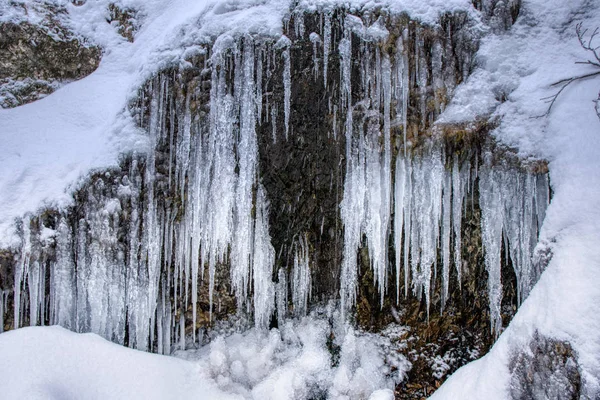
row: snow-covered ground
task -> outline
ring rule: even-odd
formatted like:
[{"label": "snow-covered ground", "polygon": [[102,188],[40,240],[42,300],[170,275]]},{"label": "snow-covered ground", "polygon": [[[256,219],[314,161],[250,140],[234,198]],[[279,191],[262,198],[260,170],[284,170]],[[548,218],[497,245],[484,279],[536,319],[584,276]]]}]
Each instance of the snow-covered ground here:
[{"label": "snow-covered ground", "polygon": [[[328,318],[321,316],[287,321],[280,330],[274,329],[269,332],[258,329],[215,338],[211,343],[197,350],[177,351],[176,357],[160,356],[125,348],[111,343],[93,334],[76,334],[59,327],[25,328],[0,335],[0,383],[3,398],[10,399],[215,399],[259,399],[294,400],[326,397],[333,399],[366,399],[393,400],[393,389],[411,366],[398,352],[399,348],[389,338],[396,338],[404,332],[400,326],[391,326],[384,336],[358,332],[341,324],[330,325]],[[338,360],[332,363],[333,354]],[[334,319],[339,321],[339,313]]]},{"label": "snow-covered ground", "polygon": [[[593,72],[593,67],[574,63],[590,59],[591,54],[582,49],[575,33],[576,24],[580,22],[591,32],[600,25],[600,8],[596,1],[569,1],[525,0],[518,23],[508,33],[486,39],[478,54],[482,66],[463,87],[463,94],[470,97],[472,105],[486,105],[480,109],[465,108],[464,98],[458,97],[449,119],[463,117],[469,119],[496,107],[495,115],[501,117],[501,124],[494,133],[500,141],[515,148],[523,155],[540,157],[549,160],[550,179],[554,196],[541,231],[540,246],[549,246],[553,255],[549,265],[512,321],[488,355],[458,370],[434,395],[433,399],[508,399],[509,381],[509,363],[514,353],[524,350],[536,331],[543,335],[570,342],[578,355],[586,398],[597,398],[600,392],[600,246],[600,117],[596,114],[593,101],[599,97],[600,77],[571,84],[560,96],[547,117],[531,118],[546,113],[549,105],[540,99],[555,94],[561,87],[549,87],[556,81]],[[507,94],[509,100],[499,106],[492,96],[494,92]],[[595,45],[600,46],[600,40],[596,39]]]},{"label": "snow-covered ground", "polygon": [[32,327],[4,333],[0,337],[0,352],[2,359],[0,366],[0,382],[3,398],[8,399],[178,399],[238,399],[236,395],[228,395],[217,388],[215,384],[203,378],[198,365],[172,357],[161,356],[125,348],[107,341],[94,334],[77,334],[59,327]]}]

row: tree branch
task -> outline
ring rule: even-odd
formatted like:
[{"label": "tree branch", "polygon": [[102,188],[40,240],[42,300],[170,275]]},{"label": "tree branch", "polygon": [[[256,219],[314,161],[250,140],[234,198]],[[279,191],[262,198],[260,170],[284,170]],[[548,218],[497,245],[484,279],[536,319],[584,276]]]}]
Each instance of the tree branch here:
[{"label": "tree branch", "polygon": [[[576,25],[576,34],[581,47],[585,50],[593,54],[595,61],[591,59],[584,61],[576,61],[575,64],[591,65],[599,70],[586,74],[578,76],[562,79],[551,84],[550,87],[555,87],[561,85],[560,89],[553,95],[540,99],[550,104],[547,111],[541,115],[532,118],[541,118],[549,115],[557,99],[560,95],[571,83],[600,75],[600,46],[594,47],[593,43],[595,39],[600,33],[600,28],[597,27],[586,40],[586,36],[588,29],[582,29],[582,24],[581,22]],[[595,100],[596,104],[596,112],[598,113],[599,108],[600,94],[599,95],[599,99]]]}]

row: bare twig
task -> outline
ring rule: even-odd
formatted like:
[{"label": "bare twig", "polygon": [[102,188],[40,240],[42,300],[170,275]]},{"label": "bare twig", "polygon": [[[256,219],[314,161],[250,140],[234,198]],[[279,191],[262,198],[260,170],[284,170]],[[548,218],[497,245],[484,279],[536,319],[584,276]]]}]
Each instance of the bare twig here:
[{"label": "bare twig", "polygon": [[[588,29],[582,29],[582,24],[581,22],[576,25],[576,34],[581,47],[592,54],[594,59],[590,59],[583,61],[578,61],[574,64],[579,64],[590,65],[596,68],[600,69],[600,46],[594,47],[594,41],[600,33],[600,28],[597,27],[586,40],[586,36]],[[578,76],[562,79],[551,84],[550,87],[560,86],[560,89],[553,95],[541,99],[550,104],[549,105],[547,111],[543,114],[533,118],[541,118],[549,115],[557,99],[560,95],[570,84],[574,82],[591,78],[600,75],[600,70],[598,70],[590,73]],[[598,111],[598,100],[596,100],[596,108]]]},{"label": "bare twig", "polygon": [[[587,51],[591,52],[598,63],[600,63],[600,55],[598,52],[600,46],[594,48],[593,42],[596,37],[600,32],[598,27],[593,31],[588,40],[585,39],[585,36],[588,30],[586,29],[582,31],[582,21],[576,25],[576,33],[581,47]],[[593,64],[598,64],[589,60],[587,61]]]}]

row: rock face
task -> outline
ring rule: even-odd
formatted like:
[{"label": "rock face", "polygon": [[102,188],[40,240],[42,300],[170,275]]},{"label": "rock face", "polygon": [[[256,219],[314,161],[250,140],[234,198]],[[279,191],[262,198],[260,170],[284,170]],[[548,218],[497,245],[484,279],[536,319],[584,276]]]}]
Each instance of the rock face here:
[{"label": "rock face", "polygon": [[[275,326],[284,317],[305,315],[309,306],[337,299],[348,318],[365,330],[377,331],[392,321],[406,326],[407,355],[414,367],[396,391],[397,398],[419,398],[431,394],[451,372],[486,352],[542,272],[531,259],[549,196],[546,172],[523,166],[502,154],[487,134],[493,126],[482,120],[466,126],[438,127],[433,124],[451,97],[455,87],[471,74],[478,39],[468,13],[444,14],[433,27],[377,7],[356,15],[346,9],[292,10],[282,38],[246,36],[197,45],[203,48],[185,63],[159,72],[141,88],[130,109],[136,124],[149,134],[149,153],[124,155],[119,167],[93,174],[74,194],[73,207],[25,217],[21,225],[22,247],[0,253],[0,291],[4,327],[56,323],[77,331],[93,331],[117,343],[169,355],[179,344],[202,344],[205,330],[235,314],[253,316],[256,326]],[[98,49],[83,47],[76,40],[51,42],[43,53],[22,43],[28,26],[18,26],[2,48],[19,49],[2,76],[30,76],[41,79],[77,79],[97,66]],[[514,19],[519,3],[498,2],[479,4],[489,18],[506,28]],[[133,41],[130,11],[112,8],[111,20],[122,23],[124,36]],[[514,362],[524,380],[533,361],[522,357]],[[21,58],[25,53],[37,57],[36,68]],[[522,399],[527,381],[519,380]],[[65,67],[56,69],[55,56]],[[83,58],[88,64],[69,63]],[[539,352],[552,350],[547,343]]]},{"label": "rock face", "polygon": [[73,35],[61,22],[60,16],[67,10],[44,4],[42,9],[28,10],[27,5],[22,4],[24,14],[31,12],[43,15],[41,22],[34,24],[26,20],[15,19],[15,21],[0,23],[0,105],[5,109],[34,101],[51,93],[66,82],[76,80],[88,75],[96,69],[100,61],[101,53],[100,49]]},{"label": "rock face", "polygon": [[511,380],[511,399],[526,399],[543,399],[562,400],[581,399],[581,378],[576,355],[569,343],[551,339],[536,333],[530,343],[528,350],[513,356],[510,367],[512,375]]}]

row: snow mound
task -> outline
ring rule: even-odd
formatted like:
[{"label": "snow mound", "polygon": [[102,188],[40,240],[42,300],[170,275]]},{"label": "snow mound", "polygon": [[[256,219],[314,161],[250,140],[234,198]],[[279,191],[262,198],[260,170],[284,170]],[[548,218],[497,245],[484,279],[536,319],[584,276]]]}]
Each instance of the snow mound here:
[{"label": "snow mound", "polygon": [[0,352],[2,359],[0,366],[0,385],[2,389],[2,398],[9,400],[14,399],[162,399],[208,399],[223,400],[240,398],[222,392],[216,388],[214,384],[202,378],[198,366],[193,363],[171,357],[155,355],[125,348],[107,341],[94,334],[77,334],[56,326],[25,328],[0,334]]}]

